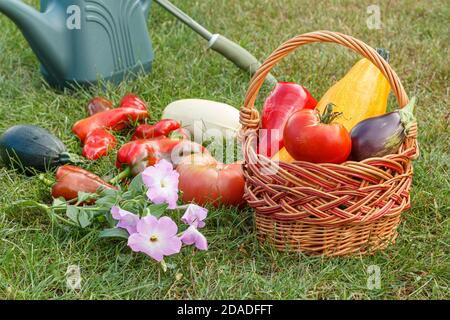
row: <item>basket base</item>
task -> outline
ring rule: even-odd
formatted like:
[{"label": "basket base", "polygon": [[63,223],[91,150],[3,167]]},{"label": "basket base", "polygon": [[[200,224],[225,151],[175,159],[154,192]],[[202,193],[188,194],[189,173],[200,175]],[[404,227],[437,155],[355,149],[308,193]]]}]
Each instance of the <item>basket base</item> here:
[{"label": "basket base", "polygon": [[256,220],[257,237],[260,242],[264,242],[268,241],[274,245],[278,251],[291,252],[301,252],[312,255],[336,256],[340,256],[372,254],[376,251],[384,249],[390,244],[395,242],[397,235],[397,228],[400,222],[400,215],[388,216],[381,218],[375,222],[351,224],[332,226],[322,226],[315,224],[307,223],[300,221],[289,221],[277,220],[265,215],[255,214]]}]

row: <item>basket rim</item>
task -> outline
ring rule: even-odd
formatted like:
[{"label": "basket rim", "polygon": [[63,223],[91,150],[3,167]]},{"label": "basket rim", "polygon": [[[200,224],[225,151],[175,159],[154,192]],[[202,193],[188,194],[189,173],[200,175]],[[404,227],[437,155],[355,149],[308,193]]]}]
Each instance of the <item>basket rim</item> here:
[{"label": "basket rim", "polygon": [[301,46],[313,43],[332,43],[341,45],[364,57],[373,63],[387,79],[396,98],[399,107],[402,108],[408,104],[409,100],[408,96],[397,74],[387,61],[383,59],[379,53],[373,48],[362,41],[349,35],[338,32],[324,30],[301,34],[286,41],[275,50],[269,56],[258,68],[251,79],[249,85],[241,111],[240,121],[242,125],[242,130],[258,128],[259,122],[259,113],[255,106],[255,102],[261,88],[267,76],[274,67],[287,56]]}]

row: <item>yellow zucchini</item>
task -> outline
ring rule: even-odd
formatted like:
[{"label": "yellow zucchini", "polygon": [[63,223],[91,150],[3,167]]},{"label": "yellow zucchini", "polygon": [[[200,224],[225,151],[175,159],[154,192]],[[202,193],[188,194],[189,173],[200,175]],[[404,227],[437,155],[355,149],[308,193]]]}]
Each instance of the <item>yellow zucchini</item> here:
[{"label": "yellow zucchini", "polygon": [[275,161],[279,161],[291,163],[291,162],[295,161],[295,160],[288,152],[284,146],[283,148],[278,151],[271,159],[271,160]]},{"label": "yellow zucchini", "polygon": [[[342,115],[334,121],[343,124],[349,132],[359,122],[368,118],[381,115],[386,112],[388,97],[390,90],[390,86],[387,80],[377,67],[368,60],[364,58],[356,63],[346,75],[329,89],[318,103],[317,107],[321,113],[330,102],[336,105],[334,112],[342,112]],[[380,49],[376,49],[387,61],[387,51]]]}]

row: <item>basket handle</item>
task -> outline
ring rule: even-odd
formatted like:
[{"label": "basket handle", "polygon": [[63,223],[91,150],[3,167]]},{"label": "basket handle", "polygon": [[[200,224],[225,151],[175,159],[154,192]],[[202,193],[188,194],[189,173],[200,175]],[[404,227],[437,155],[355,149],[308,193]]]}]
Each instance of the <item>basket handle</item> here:
[{"label": "basket handle", "polygon": [[266,59],[253,76],[246,94],[244,105],[241,109],[240,116],[243,131],[250,129],[257,129],[259,126],[259,113],[254,106],[258,94],[263,84],[266,77],[274,66],[286,56],[299,47],[306,44],[319,42],[340,44],[362,55],[374,64],[382,73],[388,81],[396,97],[398,104],[402,109],[409,101],[408,97],[396,73],[384,59],[371,47],[360,40],[338,32],[326,31],[316,31],[297,36],[287,41],[279,47]]}]

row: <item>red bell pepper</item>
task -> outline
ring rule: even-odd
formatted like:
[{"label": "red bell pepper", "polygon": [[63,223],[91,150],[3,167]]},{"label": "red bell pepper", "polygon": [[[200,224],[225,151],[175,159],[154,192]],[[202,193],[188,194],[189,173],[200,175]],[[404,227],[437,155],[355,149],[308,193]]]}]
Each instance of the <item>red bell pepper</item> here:
[{"label": "red bell pepper", "polygon": [[135,132],[131,140],[146,139],[151,139],[159,137],[164,137],[162,136],[168,137],[171,132],[180,128],[181,124],[178,121],[170,119],[164,119],[152,125],[146,124],[142,124],[137,127]]},{"label": "red bell pepper", "polygon": [[[91,116],[97,113],[113,109],[113,103],[109,100],[105,98],[101,97],[95,97],[88,102],[87,111],[90,116]],[[119,105],[119,108],[132,108],[140,110],[147,110],[147,106],[145,102],[144,102],[138,97],[134,95],[129,94],[124,96]]]},{"label": "red bell pepper", "polygon": [[265,101],[262,113],[262,128],[259,139],[258,152],[268,157],[272,157],[279,150],[284,146],[283,135],[283,130],[287,120],[293,112],[303,109],[314,109],[317,104],[317,102],[308,91],[306,88],[298,84],[290,82],[279,82]]},{"label": "red bell pepper", "polygon": [[110,101],[102,97],[93,97],[95,98],[91,99],[86,108],[89,115],[90,116],[94,115],[94,114],[108,110],[111,110],[113,107],[113,103]]},{"label": "red bell pepper", "polygon": [[68,201],[78,198],[78,192],[93,193],[97,192],[100,188],[107,189],[117,189],[117,188],[109,184],[96,175],[79,167],[70,165],[66,165],[58,168],[56,172],[56,182],[52,188],[52,196],[55,198],[62,197]]},{"label": "red bell pepper", "polygon": [[126,127],[129,123],[139,121],[148,117],[147,105],[135,95],[127,95],[122,100],[119,107],[115,109],[111,109],[113,103],[101,97],[96,97],[91,100],[87,108],[90,116],[75,123],[72,129],[84,145],[83,150],[83,155],[90,160],[95,160],[102,156],[106,155],[117,143],[116,138],[108,131],[119,131]]},{"label": "red bell pepper", "polygon": [[121,130],[127,126],[131,122],[142,120],[148,117],[148,111],[139,109],[132,107],[121,107],[97,113],[87,118],[80,120],[74,124],[72,129],[82,142],[84,142],[89,133],[98,128],[104,128],[116,131]]},{"label": "red bell pepper", "polygon": [[132,141],[122,146],[118,151],[116,163],[117,168],[122,169],[127,169],[120,175],[112,180],[115,181],[119,180],[131,174],[136,175],[143,171],[146,167],[154,165],[162,159],[166,159],[176,165],[182,157],[190,154],[209,153],[203,146],[189,140],[166,138],[159,139],[147,140],[143,139]]},{"label": "red bell pepper", "polygon": [[146,111],[148,109],[146,103],[141,100],[140,98],[135,95],[131,94],[127,94],[129,95],[124,96],[119,105],[119,108],[132,108],[134,109]]},{"label": "red bell pepper", "polygon": [[117,144],[117,141],[114,135],[113,135],[106,129],[102,128],[98,128],[89,133],[85,140],[83,148],[83,153],[82,153],[84,157],[90,160],[96,160],[101,157],[105,156],[110,150],[114,149]]},{"label": "red bell pepper", "polygon": [[87,118],[81,120],[76,123],[73,127],[73,132],[79,137],[81,141],[84,141],[89,133],[98,128],[106,128],[115,131],[121,130],[127,126],[130,122],[137,121],[144,119],[148,117],[148,111],[140,110],[132,108],[117,108],[110,110],[101,112]]}]

